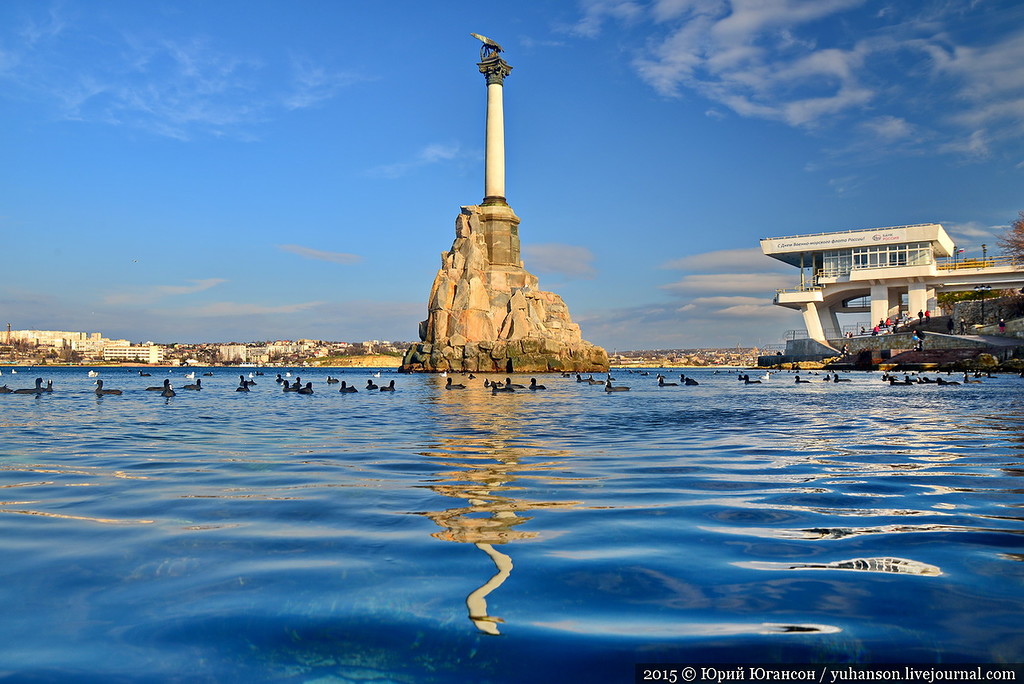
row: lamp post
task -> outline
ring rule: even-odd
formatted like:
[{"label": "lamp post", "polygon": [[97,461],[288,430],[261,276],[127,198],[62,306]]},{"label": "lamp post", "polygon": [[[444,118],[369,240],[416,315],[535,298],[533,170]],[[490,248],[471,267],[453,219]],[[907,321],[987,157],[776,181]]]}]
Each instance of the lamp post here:
[{"label": "lamp post", "polygon": [[984,326],[985,316],[985,297],[991,289],[991,286],[985,285],[978,285],[973,288],[978,292],[981,300],[981,317],[980,324]]},{"label": "lamp post", "polygon": [[983,267],[987,267],[987,245],[984,243],[982,243],[981,246],[983,254]]}]

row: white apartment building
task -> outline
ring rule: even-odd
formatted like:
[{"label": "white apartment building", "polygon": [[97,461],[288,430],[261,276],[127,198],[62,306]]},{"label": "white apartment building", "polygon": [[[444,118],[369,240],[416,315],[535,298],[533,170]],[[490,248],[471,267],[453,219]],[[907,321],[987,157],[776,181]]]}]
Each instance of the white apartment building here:
[{"label": "white apartment building", "polygon": [[137,362],[151,364],[161,364],[164,360],[164,350],[162,346],[152,344],[132,345],[126,341],[119,341],[105,346],[102,353],[104,361],[125,362]]}]

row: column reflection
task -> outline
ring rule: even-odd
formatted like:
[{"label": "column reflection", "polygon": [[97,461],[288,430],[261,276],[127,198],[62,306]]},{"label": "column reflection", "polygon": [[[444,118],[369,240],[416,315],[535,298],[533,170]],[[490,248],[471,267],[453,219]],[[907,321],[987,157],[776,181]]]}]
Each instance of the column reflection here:
[{"label": "column reflection", "polygon": [[578,483],[579,477],[560,477],[562,459],[571,452],[548,448],[526,435],[532,414],[541,409],[528,397],[504,396],[498,401],[482,389],[453,392],[440,389],[434,403],[439,413],[439,432],[423,456],[436,460],[443,467],[426,486],[441,496],[464,501],[464,505],[422,513],[441,528],[433,537],[447,541],[473,544],[493,561],[496,572],[488,580],[468,594],[466,601],[469,618],[479,631],[496,636],[503,619],[488,614],[487,597],[507,580],[513,568],[512,557],[493,547],[514,542],[541,538],[541,533],[524,530],[522,526],[533,518],[529,513],[539,509],[569,509],[580,505],[580,501],[546,501],[527,498],[525,484],[537,482],[548,486],[562,482]]}]

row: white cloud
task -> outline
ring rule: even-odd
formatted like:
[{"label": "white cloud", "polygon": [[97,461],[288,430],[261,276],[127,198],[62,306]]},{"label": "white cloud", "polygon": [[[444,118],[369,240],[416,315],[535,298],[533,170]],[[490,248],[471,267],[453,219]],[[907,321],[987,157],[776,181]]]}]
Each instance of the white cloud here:
[{"label": "white cloud", "polygon": [[[27,18],[20,30],[11,30],[16,39],[0,49],[0,84],[13,92],[51,102],[59,108],[59,115],[70,120],[130,127],[186,142],[200,136],[232,136],[250,140],[257,127],[286,111],[308,107],[335,96],[343,87],[361,79],[351,72],[329,68],[306,58],[292,57],[290,83],[274,82],[276,65],[247,54],[229,52],[214,40],[198,34],[175,39],[141,33],[105,31],[96,24],[60,16],[52,10],[47,19]],[[80,59],[84,50],[89,51],[89,60]]]},{"label": "white cloud", "polygon": [[360,75],[345,70],[332,70],[305,57],[293,56],[291,62],[293,75],[292,92],[284,99],[284,106],[288,109],[301,109],[311,107],[336,96],[339,91],[363,79]]},{"label": "white cloud", "polygon": [[593,279],[597,273],[592,264],[594,257],[593,253],[585,247],[553,243],[524,245],[522,249],[524,261],[528,270],[543,274],[556,274],[571,279]]},{"label": "white cloud", "polygon": [[738,249],[720,250],[678,258],[665,263],[659,268],[671,270],[688,270],[714,273],[734,271],[738,269],[756,270],[760,271],[780,263],[764,255],[759,247]]},{"label": "white cloud", "polygon": [[683,295],[695,292],[730,293],[762,293],[793,286],[793,277],[780,274],[756,273],[731,273],[733,274],[695,275],[688,275],[675,282],[659,286],[664,290],[676,295]]},{"label": "white cloud", "polygon": [[883,115],[863,121],[860,125],[862,129],[874,137],[884,142],[890,142],[907,138],[914,134],[915,127],[903,118],[890,115]]},{"label": "white cloud", "polygon": [[400,178],[413,171],[431,165],[456,159],[462,155],[461,147],[457,144],[447,144],[433,143],[423,147],[411,160],[373,167],[367,171],[367,176],[394,179]]},{"label": "white cloud", "polygon": [[586,0],[581,3],[583,10],[583,16],[572,29],[573,34],[593,38],[600,34],[604,21],[608,18],[625,21],[635,20],[642,15],[643,11],[641,4],[632,0]]},{"label": "white cloud", "polygon": [[[779,121],[798,128],[838,127],[848,117],[871,111],[872,116],[854,127],[858,134],[842,153],[873,151],[881,155],[897,141],[905,149],[980,157],[992,155],[997,142],[1024,135],[1024,123],[1019,114],[1024,106],[1024,31],[1019,28],[1020,9],[986,7],[980,2],[941,2],[887,7],[868,13],[863,0],[657,0],[643,8],[627,2],[591,2],[584,5],[578,35],[594,37],[612,20],[633,25],[643,20],[653,24],[647,45],[636,45],[633,65],[640,77],[663,96],[676,97],[691,91],[742,116]],[[935,137],[953,141],[942,145],[933,144]]]},{"label": "white cloud", "polygon": [[278,245],[278,249],[298,255],[302,257],[316,260],[320,260],[342,264],[350,264],[357,263],[362,260],[361,256],[353,254],[324,251],[298,245],[290,244]]},{"label": "white cloud", "polygon": [[147,305],[167,297],[173,297],[193,294],[205,291],[228,281],[222,278],[207,278],[209,279],[191,280],[187,281],[189,285],[160,285],[124,292],[109,294],[103,298],[103,303],[109,305],[117,305],[142,306]]},{"label": "white cloud", "polygon": [[298,313],[320,306],[324,302],[317,301],[278,305],[265,305],[250,303],[222,302],[209,303],[189,310],[190,315],[200,317],[244,316],[261,315],[280,315]]}]

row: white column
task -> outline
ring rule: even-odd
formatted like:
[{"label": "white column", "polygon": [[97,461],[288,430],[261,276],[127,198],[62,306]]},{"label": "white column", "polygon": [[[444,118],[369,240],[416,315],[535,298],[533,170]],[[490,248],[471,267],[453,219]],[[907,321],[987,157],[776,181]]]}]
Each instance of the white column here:
[{"label": "white column", "polygon": [[889,294],[887,285],[871,285],[871,325],[874,326],[889,317]]},{"label": "white column", "polygon": [[821,342],[826,340],[817,304],[816,302],[807,302],[804,306],[803,312],[804,323],[809,338]]},{"label": "white column", "polygon": [[928,288],[925,283],[915,282],[908,283],[908,300],[909,314],[912,318],[916,318],[918,312],[927,310],[929,297]]},{"label": "white column", "polygon": [[495,82],[490,82],[487,87],[486,134],[485,157],[485,171],[484,194],[485,198],[505,198],[505,159],[503,113],[503,84]]},{"label": "white column", "polygon": [[484,200],[482,205],[492,205],[507,206],[505,195],[505,162],[503,104],[503,82],[513,68],[499,57],[493,55],[478,63],[479,71],[485,75],[487,87],[487,105],[486,114]]}]

